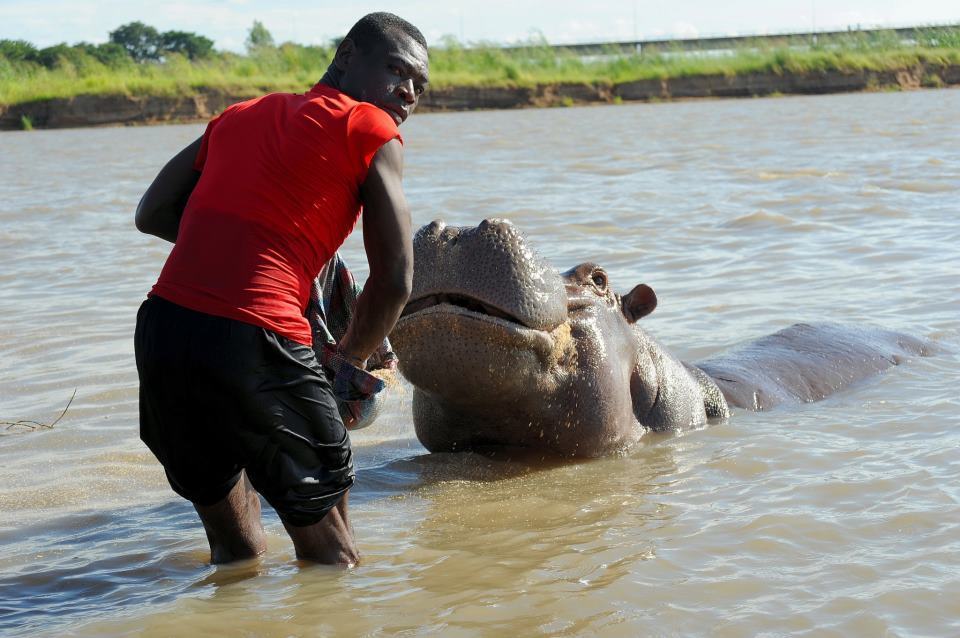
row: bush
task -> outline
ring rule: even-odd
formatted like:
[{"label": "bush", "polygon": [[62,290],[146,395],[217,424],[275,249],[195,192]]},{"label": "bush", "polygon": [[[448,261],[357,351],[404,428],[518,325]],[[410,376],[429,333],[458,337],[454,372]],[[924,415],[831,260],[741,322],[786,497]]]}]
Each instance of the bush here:
[{"label": "bush", "polygon": [[112,42],[108,42],[96,46],[88,53],[99,61],[103,65],[113,69],[118,69],[129,66],[132,62],[132,60],[123,46]]},{"label": "bush", "polygon": [[38,50],[35,58],[36,62],[48,69],[72,69],[80,72],[89,70],[91,66],[97,64],[96,60],[85,51],[83,43],[72,47],[64,43]]},{"label": "bush", "polygon": [[35,57],[37,53],[37,48],[30,42],[23,40],[16,40],[2,39],[0,42],[0,56],[11,62],[35,61]]}]

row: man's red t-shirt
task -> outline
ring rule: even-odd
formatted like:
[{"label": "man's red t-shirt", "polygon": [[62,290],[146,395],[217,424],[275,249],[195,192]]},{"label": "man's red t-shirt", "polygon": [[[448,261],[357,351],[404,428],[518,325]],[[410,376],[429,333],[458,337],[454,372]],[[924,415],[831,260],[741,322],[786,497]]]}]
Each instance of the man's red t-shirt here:
[{"label": "man's red t-shirt", "polygon": [[208,124],[194,165],[202,174],[189,200],[180,223],[177,240],[151,293],[189,309],[261,326],[307,346],[312,342],[310,327],[304,316],[313,279],[354,228],[362,206],[358,195],[374,155],[386,141],[400,137],[394,120],[378,107],[357,101],[329,86],[318,84],[306,94],[274,94],[232,105]]}]

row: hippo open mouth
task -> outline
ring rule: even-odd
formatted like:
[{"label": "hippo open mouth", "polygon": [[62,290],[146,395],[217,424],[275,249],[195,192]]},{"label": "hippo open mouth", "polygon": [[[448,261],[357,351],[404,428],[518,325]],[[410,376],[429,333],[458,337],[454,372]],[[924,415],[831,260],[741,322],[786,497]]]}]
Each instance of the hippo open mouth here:
[{"label": "hippo open mouth", "polygon": [[502,309],[471,296],[457,293],[435,293],[409,302],[401,314],[401,318],[427,309],[445,304],[465,309],[478,314],[491,316],[512,323],[527,327],[518,317]]},{"label": "hippo open mouth", "polygon": [[554,386],[567,368],[560,367],[574,356],[567,311],[567,294],[562,276],[528,247],[513,224],[487,219],[475,227],[449,227],[438,221],[423,227],[414,237],[414,272],[412,293],[390,337],[399,356],[401,372],[417,389],[417,395],[430,396],[455,406],[486,404],[491,396],[506,401],[519,400],[534,388],[544,391]]},{"label": "hippo open mouth", "polygon": [[448,227],[443,222],[436,221],[420,229],[414,237],[414,264],[413,290],[410,299],[401,316],[401,323],[409,324],[421,319],[459,316],[522,331],[551,332],[567,320],[567,299],[563,281],[559,274],[531,250],[512,224],[495,220],[485,220],[475,227]]}]

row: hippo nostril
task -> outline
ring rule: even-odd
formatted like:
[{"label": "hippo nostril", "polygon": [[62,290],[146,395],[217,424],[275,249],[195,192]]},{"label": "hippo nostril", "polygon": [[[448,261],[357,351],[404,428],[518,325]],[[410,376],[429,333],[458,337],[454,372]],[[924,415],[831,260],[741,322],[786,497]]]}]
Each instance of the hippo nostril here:
[{"label": "hippo nostril", "polygon": [[457,227],[445,227],[438,237],[448,246],[457,245],[461,233],[461,229]]},{"label": "hippo nostril", "polygon": [[425,230],[428,236],[438,237],[442,231],[446,228],[446,224],[441,220],[435,220],[426,226]]}]

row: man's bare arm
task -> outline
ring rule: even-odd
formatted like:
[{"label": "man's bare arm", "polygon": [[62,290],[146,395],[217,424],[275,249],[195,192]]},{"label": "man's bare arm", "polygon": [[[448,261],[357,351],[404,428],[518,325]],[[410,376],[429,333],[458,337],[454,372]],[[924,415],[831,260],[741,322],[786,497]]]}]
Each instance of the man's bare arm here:
[{"label": "man's bare arm", "polygon": [[201,175],[194,168],[194,163],[203,138],[198,138],[172,158],[163,168],[146,191],[137,207],[135,219],[136,227],[142,232],[154,235],[171,242],[176,242],[180,220],[187,201]]},{"label": "man's bare arm", "polygon": [[384,144],[374,157],[367,178],[361,188],[361,198],[363,202],[363,238],[370,270],[369,276],[358,299],[352,321],[339,345],[341,351],[357,363],[365,361],[376,349],[392,329],[408,299],[412,287],[413,257],[410,215],[402,188],[403,155],[401,143],[395,139]]}]

